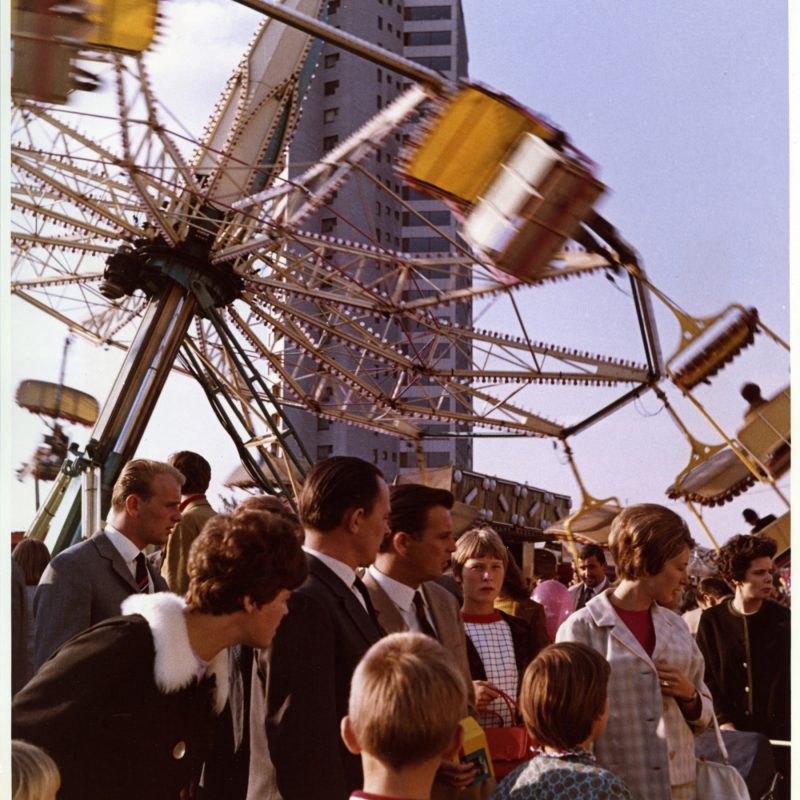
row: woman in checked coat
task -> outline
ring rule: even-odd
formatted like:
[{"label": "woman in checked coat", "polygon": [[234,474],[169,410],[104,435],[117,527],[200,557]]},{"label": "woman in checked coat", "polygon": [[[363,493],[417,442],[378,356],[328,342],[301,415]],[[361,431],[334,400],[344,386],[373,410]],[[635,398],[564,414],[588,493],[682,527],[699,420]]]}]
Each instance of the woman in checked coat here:
[{"label": "woman in checked coat", "polygon": [[713,712],[711,696],[703,681],[704,659],[681,617],[664,607],[673,603],[688,580],[687,572],[689,549],[695,545],[682,518],[670,510],[654,504],[641,504],[625,508],[613,522],[609,542],[620,580],[567,619],[558,630],[557,641],[576,641],[586,643],[606,657],[612,669],[608,688],[609,720],[605,733],[595,742],[595,753],[601,765],[620,776],[638,800],[696,800],[694,738],[710,724]]}]

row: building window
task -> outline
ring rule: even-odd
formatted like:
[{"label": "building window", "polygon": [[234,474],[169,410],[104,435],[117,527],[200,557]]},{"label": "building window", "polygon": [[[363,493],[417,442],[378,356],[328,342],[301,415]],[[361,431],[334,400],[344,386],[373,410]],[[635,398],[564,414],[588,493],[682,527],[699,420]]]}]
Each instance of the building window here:
[{"label": "building window", "polygon": [[328,0],[327,7],[328,14],[334,14],[338,11],[340,4],[340,0]]},{"label": "building window", "polygon": [[377,79],[378,83],[382,83],[383,77],[383,73],[381,68],[377,68]]},{"label": "building window", "polygon": [[379,110],[383,108],[383,100],[381,96],[382,95],[377,95],[376,98],[376,108]]},{"label": "building window", "polygon": [[414,253],[425,252],[447,252],[450,248],[450,244],[446,240],[439,237],[415,237],[413,238],[404,238],[402,248],[406,252]]},{"label": "building window", "polygon": [[382,215],[382,205],[380,201],[376,201],[376,213],[377,217]]},{"label": "building window", "polygon": [[432,199],[430,195],[421,191],[404,186],[402,190],[402,199],[408,201],[428,200]]},{"label": "building window", "polygon": [[403,40],[405,46],[421,46],[450,45],[452,41],[452,31],[416,31],[404,34]]},{"label": "building window", "polygon": [[339,140],[338,135],[332,135],[323,138],[323,151],[327,152],[332,149],[336,146]]},{"label": "building window", "polygon": [[317,417],[317,431],[325,431],[329,430],[331,426],[331,422],[327,418],[321,417]]},{"label": "building window", "polygon": [[404,20],[409,21],[447,20],[451,19],[451,5],[430,5],[428,6],[406,7],[404,15]]},{"label": "building window", "polygon": [[408,212],[403,212],[403,226],[424,226],[426,220],[436,225],[450,225],[451,218],[448,210],[434,210],[432,211],[421,211],[416,214]]},{"label": "building window", "polygon": [[321,229],[322,233],[330,233],[336,228],[337,222],[337,217],[326,217],[321,219]]},{"label": "building window", "polygon": [[377,20],[377,24],[378,30],[383,30],[383,20],[381,16],[378,16]]},{"label": "building window", "polygon": [[324,87],[324,96],[330,96],[335,94],[339,86],[339,80],[334,80],[325,83],[323,89]]},{"label": "building window", "polygon": [[332,123],[336,118],[338,114],[338,108],[332,108],[324,110],[323,117],[324,123]]},{"label": "building window", "polygon": [[317,448],[317,460],[322,460],[331,457],[333,454],[333,445],[319,445]]},{"label": "building window", "polygon": [[376,464],[378,463],[378,451],[377,449],[373,449],[373,463]]},{"label": "building window", "polygon": [[327,69],[335,67],[339,60],[340,54],[337,52],[333,53],[325,54],[324,61],[324,67]]},{"label": "building window", "polygon": [[452,67],[452,60],[450,56],[420,56],[411,59],[412,61],[428,68],[440,71],[449,71]]}]

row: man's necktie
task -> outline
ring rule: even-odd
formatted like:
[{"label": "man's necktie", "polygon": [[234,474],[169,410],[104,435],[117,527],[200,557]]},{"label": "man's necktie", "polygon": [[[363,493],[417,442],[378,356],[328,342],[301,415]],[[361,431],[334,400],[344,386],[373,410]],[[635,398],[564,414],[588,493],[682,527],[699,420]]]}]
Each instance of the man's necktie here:
[{"label": "man's necktie", "polygon": [[371,601],[368,590],[362,580],[357,575],[353,584],[364,600],[367,612],[379,631],[383,634],[383,629],[378,620],[378,615]]},{"label": "man's necktie", "polygon": [[583,584],[578,604],[576,607],[576,610],[583,608],[586,604],[593,596],[593,589],[585,584]]},{"label": "man's necktie", "polygon": [[415,609],[416,617],[419,627],[420,632],[437,640],[437,635],[426,614],[424,602],[420,591],[418,590],[414,593],[413,602]]},{"label": "man's necktie", "polygon": [[149,593],[149,579],[146,564],[146,558],[144,553],[140,552],[135,559],[136,563],[135,579],[140,593]]}]

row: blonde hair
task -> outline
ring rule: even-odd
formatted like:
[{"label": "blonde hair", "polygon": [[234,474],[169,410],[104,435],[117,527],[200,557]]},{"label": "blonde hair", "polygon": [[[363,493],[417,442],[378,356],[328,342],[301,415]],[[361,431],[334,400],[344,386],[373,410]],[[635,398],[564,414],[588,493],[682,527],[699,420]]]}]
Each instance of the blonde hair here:
[{"label": "blonde hair", "polygon": [[182,488],[185,482],[185,477],[179,470],[170,464],[148,459],[135,459],[126,463],[113,488],[111,503],[112,509],[116,512],[122,512],[125,508],[125,502],[128,496],[136,495],[144,501],[153,496],[153,480],[157,475],[164,474],[174,478]]},{"label": "blonde hair", "polygon": [[45,751],[34,745],[22,740],[11,740],[12,800],[39,800],[51,796],[55,796],[61,785],[60,773],[55,762]]},{"label": "blonde hair", "polygon": [[451,560],[455,577],[460,579],[465,562],[471,558],[493,557],[502,560],[505,569],[508,563],[508,554],[507,549],[498,533],[489,527],[484,528],[473,528],[462,534],[457,541],[456,548]]},{"label": "blonde hair", "polygon": [[636,504],[623,509],[613,520],[609,536],[609,547],[613,557],[618,578],[636,580],[647,575],[656,575],[662,571],[667,561],[677,556],[686,548],[692,549],[695,545],[685,521],[676,512],[657,504]]},{"label": "blonde hair", "polygon": [[466,710],[466,680],[452,663],[449,655],[439,642],[429,636],[408,632],[391,634],[383,638],[369,649],[355,670],[352,680],[348,711],[352,728],[362,749],[396,771],[441,756],[452,741],[458,725]]}]

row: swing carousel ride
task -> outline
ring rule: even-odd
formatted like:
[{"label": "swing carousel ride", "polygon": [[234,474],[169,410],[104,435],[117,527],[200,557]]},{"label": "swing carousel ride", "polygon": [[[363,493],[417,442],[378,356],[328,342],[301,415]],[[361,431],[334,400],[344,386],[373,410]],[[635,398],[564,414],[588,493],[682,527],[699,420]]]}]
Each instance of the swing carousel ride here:
[{"label": "swing carousel ride", "polygon": [[[321,0],[243,1],[265,16],[201,134],[189,133],[163,108],[148,77],[146,54],[156,27],[156,2],[99,2],[91,15],[59,6],[43,12],[16,0],[12,122],[12,294],[91,342],[125,352],[123,364],[84,448],[73,445],[27,535],[44,537],[58,511],[56,551],[97,526],[120,468],[133,456],[168,374],[175,369],[197,379],[255,481],[287,498],[312,461],[292,423],[297,411],[421,442],[430,423],[444,423],[455,435],[545,437],[561,443],[582,492],[580,508],[552,529],[572,543],[596,537],[620,501],[593,498],[580,480],[569,443],[576,434],[647,392],[654,392],[691,445],[690,463],[668,490],[690,506],[720,503],[756,482],[766,483],[785,501],[775,481],[789,466],[788,390],[768,399],[742,432],[724,432],[694,396],[695,387],[710,380],[758,335],[788,349],[751,308],[734,304],[711,318],[692,319],[650,281],[634,250],[596,208],[604,190],[595,166],[560,129],[507,96],[465,79],[454,80],[328,25]],[[287,150],[324,41],[403,76],[405,89],[314,164],[287,164]],[[427,235],[448,241],[448,252],[420,254],[393,249],[361,224],[339,217],[336,234],[320,229],[320,214],[336,214],[332,200],[349,186],[375,200],[400,203]],[[567,308],[570,284],[578,279],[594,283],[596,310],[613,308],[616,322],[606,341],[592,340],[590,353],[578,344],[580,313],[561,331],[543,332],[519,309],[527,296],[558,296]],[[393,169],[404,185],[444,202],[462,224],[460,237],[448,236],[375,174],[375,152],[392,139],[405,143]],[[718,433],[722,443],[708,446],[695,440],[663,392],[667,383],[698,408]],[[680,346],[665,360],[661,351],[651,303],[669,308],[680,324]],[[454,305],[466,309],[457,323],[440,312]],[[34,58],[47,68],[30,71]]]}]

